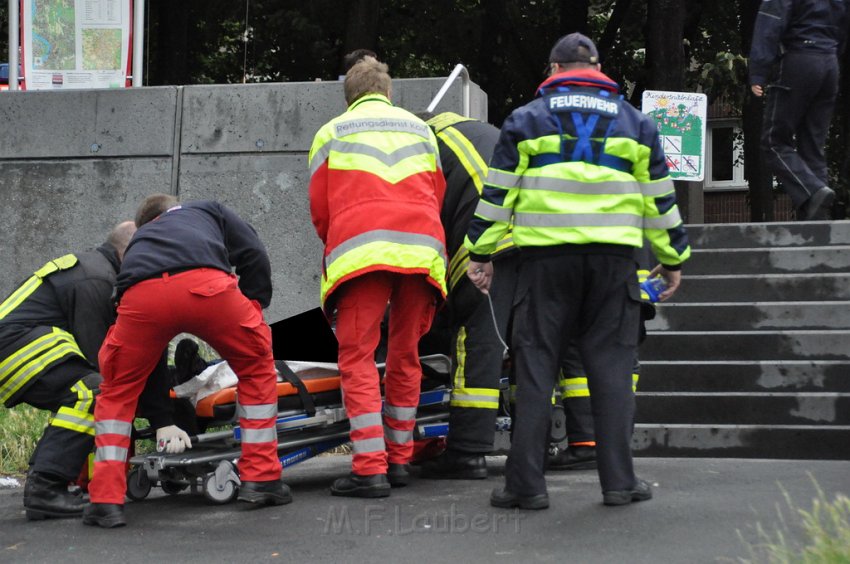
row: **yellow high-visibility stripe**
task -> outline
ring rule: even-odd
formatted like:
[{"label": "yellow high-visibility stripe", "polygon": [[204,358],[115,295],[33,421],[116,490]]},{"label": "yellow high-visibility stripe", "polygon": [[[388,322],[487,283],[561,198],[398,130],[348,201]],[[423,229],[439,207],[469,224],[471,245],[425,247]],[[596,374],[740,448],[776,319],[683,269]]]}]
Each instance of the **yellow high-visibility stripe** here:
[{"label": "yellow high-visibility stripe", "polygon": [[88,412],[66,407],[61,407],[56,415],[52,417],[49,424],[54,427],[62,428],[88,435],[95,436],[95,424],[93,414]]},{"label": "yellow high-visibility stripe", "polygon": [[438,132],[448,127],[464,122],[471,121],[476,121],[472,118],[462,116],[454,112],[443,112],[426,121],[426,123],[432,127]]},{"label": "yellow high-visibility stripe", "polygon": [[448,127],[436,133],[438,137],[450,148],[466,171],[475,186],[478,193],[481,194],[487,174],[487,164],[475,148],[473,144],[459,131],[453,127]]},{"label": "yellow high-visibility stripe", "polygon": [[632,388],[633,392],[637,392],[637,387],[640,375],[637,373],[633,373],[632,376],[632,381],[633,383]]},{"label": "yellow high-visibility stripe", "polygon": [[77,262],[77,257],[72,254],[68,254],[47,263],[40,268],[4,301],[0,305],[0,319],[2,319],[17,307],[41,285],[42,280],[54,272],[61,270],[65,270],[74,266]]},{"label": "yellow high-visibility stripe", "polygon": [[41,279],[35,276],[32,276],[5,300],[0,306],[0,319],[3,318],[16,308],[41,285]]},{"label": "yellow high-visibility stripe", "polygon": [[487,388],[461,388],[452,390],[450,406],[473,408],[494,409],[498,409],[499,405],[499,390]]},{"label": "yellow high-visibility stripe", "polygon": [[456,351],[457,365],[454,376],[453,383],[453,389],[460,389],[464,387],[465,381],[465,373],[466,351],[465,345],[466,333],[466,326],[461,326],[456,340]]},{"label": "yellow high-visibility stripe", "polygon": [[36,358],[16,372],[14,381],[10,378],[0,386],[0,402],[5,402],[27,383],[29,380],[55,361],[66,356],[78,354],[79,350],[75,346],[68,343],[64,343],[45,354]]},{"label": "yellow high-visibility stripe", "polygon": [[33,377],[52,363],[65,356],[75,355],[85,358],[75,341],[73,335],[61,329],[54,327],[51,332],[32,341],[11,355],[0,364],[0,401],[7,401]]},{"label": "yellow high-visibility stripe", "polygon": [[22,364],[30,360],[34,357],[52,348],[61,342],[71,344],[80,356],[84,356],[79,348],[76,344],[74,337],[69,333],[58,328],[54,327],[52,332],[35,339],[5,359],[0,365],[0,380],[4,379],[10,375],[15,373]]},{"label": "yellow high-visibility stripe", "polygon": [[444,244],[439,239],[426,235],[387,230],[375,230],[355,236],[337,246],[325,259],[326,271],[321,283],[321,300],[324,304],[329,292],[345,277],[369,265],[378,264],[405,270],[427,270],[431,279],[438,284],[443,295],[447,294],[446,281],[447,260]]},{"label": "yellow high-visibility stripe", "polygon": [[566,378],[561,380],[562,399],[581,397],[589,397],[590,395],[587,378],[585,377],[578,377],[576,378]]},{"label": "yellow high-visibility stripe", "polygon": [[94,398],[94,394],[85,384],[82,380],[74,384],[71,389],[77,393],[78,400],[75,404],[75,409],[85,412],[89,412],[93,403]]}]

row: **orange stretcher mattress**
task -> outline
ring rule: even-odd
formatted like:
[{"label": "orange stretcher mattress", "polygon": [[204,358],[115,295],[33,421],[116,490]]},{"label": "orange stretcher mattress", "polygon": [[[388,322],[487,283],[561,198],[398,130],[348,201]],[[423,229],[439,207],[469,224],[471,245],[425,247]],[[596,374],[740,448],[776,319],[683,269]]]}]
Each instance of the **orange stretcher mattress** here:
[{"label": "orange stretcher mattress", "polygon": [[[294,370],[315,405],[329,405],[340,404],[342,400],[339,373],[335,364],[288,362],[276,359],[275,363],[279,372],[293,371],[287,367],[298,365]],[[235,386],[217,391],[199,401],[196,406],[196,417],[220,421],[230,421],[235,417],[237,389]],[[278,399],[278,411],[304,408],[304,404],[297,388],[289,382],[280,382],[276,384]],[[428,387],[427,380],[433,385],[442,379],[433,380],[435,374],[448,374],[449,363],[448,359],[439,355],[434,355],[433,359],[428,362],[429,357],[423,357],[423,387]],[[379,371],[383,374],[383,366]]]},{"label": "orange stretcher mattress", "polygon": [[[196,413],[198,417],[214,418],[219,419],[221,414],[215,409],[217,406],[236,405],[236,387],[229,387],[214,393],[199,401],[196,406]],[[303,383],[308,392],[313,395],[325,392],[338,392],[340,388],[340,378],[338,374],[334,376],[322,376],[312,377],[308,375],[300,376]],[[281,382],[276,384],[278,398],[298,397],[298,390],[291,384],[287,382]]]},{"label": "orange stretcher mattress", "polygon": [[[299,371],[297,375],[307,392],[317,404],[339,403],[341,399],[340,388],[340,377],[335,365],[324,365],[309,368]],[[232,418],[235,413],[237,387],[233,386],[215,392],[199,401],[196,406],[196,413],[198,417],[220,420],[227,420]],[[285,381],[276,384],[279,411],[287,409],[296,409],[303,406],[299,392],[295,385]],[[283,361],[275,361],[278,371],[283,372],[286,368]]]}]

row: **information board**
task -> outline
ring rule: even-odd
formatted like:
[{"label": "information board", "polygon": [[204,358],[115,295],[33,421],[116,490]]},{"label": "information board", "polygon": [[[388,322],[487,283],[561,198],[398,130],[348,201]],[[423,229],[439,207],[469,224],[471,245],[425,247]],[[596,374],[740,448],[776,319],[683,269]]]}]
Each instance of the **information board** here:
[{"label": "information board", "polygon": [[57,89],[118,88],[128,86],[127,78],[130,73],[131,34],[133,11],[132,0],[21,0],[21,36],[23,77],[22,88],[30,90]]},{"label": "information board", "polygon": [[657,91],[648,90],[643,93],[642,102],[642,112],[652,117],[656,122],[672,179],[699,181],[704,180],[705,141],[706,137],[707,105],[706,95],[698,93]]}]

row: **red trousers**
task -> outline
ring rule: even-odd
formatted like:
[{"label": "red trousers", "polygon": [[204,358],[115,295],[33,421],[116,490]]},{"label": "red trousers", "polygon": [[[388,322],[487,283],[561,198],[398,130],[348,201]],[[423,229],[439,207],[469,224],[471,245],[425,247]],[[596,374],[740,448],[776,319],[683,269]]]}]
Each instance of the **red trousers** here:
[{"label": "red trousers", "polygon": [[242,454],[238,466],[242,481],[267,481],[280,479],[281,465],[277,456],[277,439],[275,424],[277,410],[276,377],[271,345],[271,333],[258,303],[248,300],[239,290],[236,276],[216,269],[201,268],[147,280],[130,287],[122,297],[116,324],[110,330],[99,353],[99,364],[104,379],[95,405],[96,447],[94,473],[89,489],[91,502],[123,504],[126,488],[125,463],[130,442],[130,434],[139,396],[162,351],[173,337],[182,332],[188,332],[205,340],[228,362],[238,377],[239,420],[242,431]]},{"label": "red trousers", "polygon": [[[413,432],[422,376],[418,353],[418,341],[429,330],[436,307],[435,291],[423,276],[381,272],[368,273],[346,282],[338,289],[336,335],[339,342],[339,366],[344,405],[351,424],[351,438],[353,445],[353,473],[360,475],[386,474],[388,463],[409,463],[413,452]],[[390,306],[388,348],[384,383],[386,399],[382,410],[380,378],[373,358],[380,339],[380,326],[389,302]]]}]

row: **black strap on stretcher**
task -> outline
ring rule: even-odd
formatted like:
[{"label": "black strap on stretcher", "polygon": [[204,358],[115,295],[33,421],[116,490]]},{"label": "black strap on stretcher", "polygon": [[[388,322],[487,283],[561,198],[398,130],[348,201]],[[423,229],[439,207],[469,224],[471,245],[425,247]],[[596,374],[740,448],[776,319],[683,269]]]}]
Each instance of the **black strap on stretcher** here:
[{"label": "black strap on stretcher", "polygon": [[316,409],[313,399],[303,382],[288,366],[283,360],[276,360],[275,365],[279,373],[287,383],[291,384],[297,391],[303,407],[306,413],[311,417],[315,415]]}]

